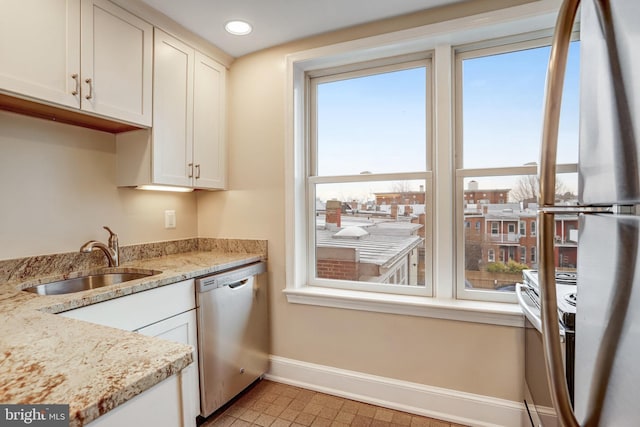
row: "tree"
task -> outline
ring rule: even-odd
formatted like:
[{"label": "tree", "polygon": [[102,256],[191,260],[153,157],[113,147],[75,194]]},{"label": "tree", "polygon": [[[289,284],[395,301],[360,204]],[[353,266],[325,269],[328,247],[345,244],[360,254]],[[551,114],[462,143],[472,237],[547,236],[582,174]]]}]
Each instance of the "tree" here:
[{"label": "tree", "polygon": [[402,194],[414,191],[412,184],[410,181],[396,181],[391,184],[391,190],[392,192],[396,192]]},{"label": "tree", "polygon": [[[537,201],[539,196],[539,179],[537,175],[526,175],[521,178],[511,190],[509,194],[511,199],[516,202],[525,201]],[[555,192],[555,198],[563,200],[571,199],[577,197],[569,191],[568,191],[566,187],[560,180],[556,179]]]}]

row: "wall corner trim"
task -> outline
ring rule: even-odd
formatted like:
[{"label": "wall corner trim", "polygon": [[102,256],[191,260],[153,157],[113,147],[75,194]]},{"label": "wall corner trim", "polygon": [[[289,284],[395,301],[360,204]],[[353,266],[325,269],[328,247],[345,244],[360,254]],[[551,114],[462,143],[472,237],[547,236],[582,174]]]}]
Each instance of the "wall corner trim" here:
[{"label": "wall corner trim", "polygon": [[523,403],[514,401],[404,381],[290,359],[272,355],[270,358],[271,366],[265,377],[270,380],[397,410],[466,425],[477,426],[521,426],[526,413]]}]

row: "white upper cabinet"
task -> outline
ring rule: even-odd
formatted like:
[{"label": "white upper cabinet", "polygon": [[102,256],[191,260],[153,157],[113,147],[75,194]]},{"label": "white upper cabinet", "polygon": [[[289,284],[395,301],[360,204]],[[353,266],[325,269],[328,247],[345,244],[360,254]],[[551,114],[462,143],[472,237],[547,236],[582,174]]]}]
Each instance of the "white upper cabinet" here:
[{"label": "white upper cabinet", "polygon": [[183,42],[156,28],[154,38],[153,128],[151,132],[144,130],[117,134],[118,186],[161,185],[188,187],[200,189],[224,189],[226,185],[226,93],[226,68]]},{"label": "white upper cabinet", "polygon": [[0,83],[1,90],[40,99],[72,107],[79,107],[80,103],[79,87],[80,79],[80,0],[24,0],[18,1],[0,0]]},{"label": "white upper cabinet", "polygon": [[81,63],[82,87],[81,109],[94,113],[146,126],[151,126],[152,114],[152,71],[153,55],[152,51],[153,29],[152,25],[125,11],[107,0],[82,0],[81,49]]},{"label": "white upper cabinet", "polygon": [[161,184],[181,186],[191,186],[194,169],[192,160],[193,154],[193,97],[194,83],[193,74],[195,53],[193,49],[180,41],[157,29],[156,28],[154,43],[154,125],[152,133],[153,141],[153,170],[154,184]]},{"label": "white upper cabinet", "polygon": [[226,85],[226,69],[221,65],[196,51],[195,56],[194,104],[193,121],[194,125],[193,136],[194,188],[226,188],[226,143],[225,127],[226,97],[225,91]]},{"label": "white upper cabinet", "polygon": [[152,86],[152,26],[106,0],[23,0],[17,1],[1,0],[0,5],[0,91],[19,96],[73,108],[118,120],[146,126],[151,126]]}]

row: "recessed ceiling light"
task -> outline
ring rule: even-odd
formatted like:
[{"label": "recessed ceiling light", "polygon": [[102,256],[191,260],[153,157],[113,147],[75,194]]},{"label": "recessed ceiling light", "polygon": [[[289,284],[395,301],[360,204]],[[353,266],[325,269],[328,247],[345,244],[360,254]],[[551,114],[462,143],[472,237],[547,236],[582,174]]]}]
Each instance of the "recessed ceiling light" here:
[{"label": "recessed ceiling light", "polygon": [[233,20],[226,23],[225,28],[228,33],[235,35],[246,35],[252,32],[252,26],[248,23],[244,21],[237,20]]}]

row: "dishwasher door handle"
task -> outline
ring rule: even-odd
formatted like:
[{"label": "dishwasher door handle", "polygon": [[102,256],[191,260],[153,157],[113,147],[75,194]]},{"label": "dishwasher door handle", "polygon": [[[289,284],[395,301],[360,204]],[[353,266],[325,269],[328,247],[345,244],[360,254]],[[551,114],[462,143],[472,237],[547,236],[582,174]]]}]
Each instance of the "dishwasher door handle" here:
[{"label": "dishwasher door handle", "polygon": [[249,279],[248,278],[243,280],[242,280],[228,285],[230,289],[235,289],[242,286],[246,285],[248,283]]}]

